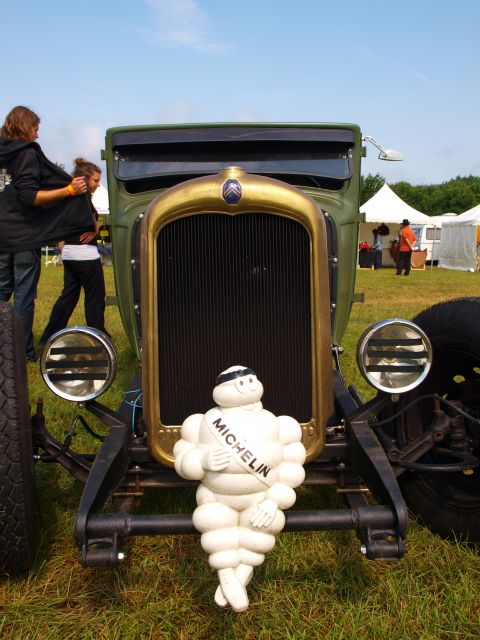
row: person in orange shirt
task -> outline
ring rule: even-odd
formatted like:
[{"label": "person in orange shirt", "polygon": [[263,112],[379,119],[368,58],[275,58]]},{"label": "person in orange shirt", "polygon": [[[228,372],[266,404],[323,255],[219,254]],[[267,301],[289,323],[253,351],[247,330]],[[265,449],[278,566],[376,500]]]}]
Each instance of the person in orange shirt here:
[{"label": "person in orange shirt", "polygon": [[396,275],[402,275],[402,271],[404,268],[404,275],[408,277],[411,267],[411,256],[416,240],[416,235],[409,225],[409,219],[404,219],[401,224],[401,229],[399,235],[399,252],[396,267]]}]

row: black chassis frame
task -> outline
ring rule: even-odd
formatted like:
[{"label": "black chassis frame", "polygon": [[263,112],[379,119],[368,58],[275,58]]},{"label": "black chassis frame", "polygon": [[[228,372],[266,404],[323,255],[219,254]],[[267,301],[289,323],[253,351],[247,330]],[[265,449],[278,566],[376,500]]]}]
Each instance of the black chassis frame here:
[{"label": "black chassis frame", "polygon": [[[59,463],[70,473],[85,484],[75,520],[74,536],[80,551],[80,561],[83,566],[114,566],[123,559],[122,545],[127,537],[141,535],[196,534],[191,514],[131,514],[146,488],[195,487],[197,483],[181,479],[174,470],[162,466],[152,459],[147,448],[145,435],[131,430],[131,408],[125,402],[116,413],[93,400],[81,406],[97,417],[109,428],[97,454],[78,454],[69,449],[76,421],[70,430],[70,435],[63,444],[51,436],[46,427],[42,401],[38,401],[36,413],[31,417],[35,460]],[[389,396],[379,396],[363,405],[353,387],[347,390],[339,371],[334,371],[334,392],[338,424],[328,429],[327,439],[323,455],[306,465],[306,485],[337,485],[337,491],[345,498],[346,508],[286,512],[286,531],[355,530],[361,542],[361,550],[368,559],[395,560],[404,555],[403,540],[408,528],[408,513],[391,462],[371,425],[390,401]],[[86,425],[84,418],[76,417],[82,422]],[[111,508],[104,510],[111,500]]]},{"label": "black chassis frame", "polygon": [[[325,447],[321,456],[306,465],[305,485],[334,485],[345,500],[346,508],[286,512],[286,531],[354,530],[361,542],[361,551],[370,560],[396,560],[404,555],[404,540],[408,526],[408,512],[397,479],[405,470],[427,472],[459,472],[475,469],[480,463],[466,448],[443,448],[449,436],[465,435],[464,417],[476,420],[463,411],[460,403],[448,402],[438,396],[430,394],[416,397],[410,405],[394,402],[390,395],[381,393],[365,404],[354,387],[346,388],[339,367],[333,373],[335,408],[335,423],[328,427]],[[44,462],[56,462],[85,484],[74,526],[74,536],[80,551],[80,561],[83,566],[115,566],[125,557],[121,549],[126,537],[141,535],[196,534],[191,514],[131,514],[146,489],[195,487],[198,483],[181,479],[176,472],[157,463],[149,453],[141,419],[132,430],[132,405],[125,400],[117,413],[94,401],[80,405],[98,418],[109,428],[97,454],[78,454],[69,449],[79,421],[95,436],[82,416],[76,417],[63,444],[46,430],[43,402],[39,401],[31,419],[34,451],[34,459]],[[398,418],[414,404],[428,399],[436,403],[431,422],[418,437],[401,448],[391,435]],[[436,451],[447,454],[451,461],[426,464],[416,461],[437,445]],[[140,381],[138,373],[132,381],[131,389],[138,389]],[[447,412],[441,411],[439,402],[447,404]],[[106,511],[108,501],[112,506]]]}]

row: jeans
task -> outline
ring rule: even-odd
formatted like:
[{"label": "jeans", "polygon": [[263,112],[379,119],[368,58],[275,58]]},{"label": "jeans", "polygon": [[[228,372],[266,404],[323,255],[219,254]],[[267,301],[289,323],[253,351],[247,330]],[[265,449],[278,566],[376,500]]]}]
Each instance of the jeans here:
[{"label": "jeans", "polygon": [[63,260],[64,274],[64,284],[63,289],[52,310],[50,318],[39,342],[44,343],[56,332],[65,328],[79,300],[81,289],[83,287],[85,294],[84,304],[85,308],[85,317],[87,325],[107,333],[104,325],[105,303],[105,284],[101,259],[85,260],[86,261]]},{"label": "jeans", "polygon": [[13,296],[13,305],[15,310],[21,318],[23,324],[27,359],[35,359],[35,354],[32,329],[34,316],[34,308],[41,268],[41,252],[38,250],[22,251],[15,253],[0,253],[0,301],[9,302]]},{"label": "jeans", "polygon": [[396,271],[397,275],[401,275],[403,269],[405,270],[403,275],[409,275],[411,267],[411,251],[399,251],[398,258],[396,266]]}]

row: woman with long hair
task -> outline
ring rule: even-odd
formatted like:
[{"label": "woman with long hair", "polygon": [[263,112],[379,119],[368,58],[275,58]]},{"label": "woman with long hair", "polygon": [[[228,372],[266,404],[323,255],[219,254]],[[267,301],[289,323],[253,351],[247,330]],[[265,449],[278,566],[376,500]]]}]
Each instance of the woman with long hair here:
[{"label": "woman with long hair", "polygon": [[94,229],[89,202],[85,197],[87,190],[85,178],[80,176],[74,178],[46,158],[37,142],[40,119],[36,113],[24,106],[16,106],[9,112],[0,131],[0,301],[8,302],[13,298],[13,306],[23,322],[27,360],[36,361],[32,330],[37,286],[40,274],[40,247],[54,243],[66,235],[86,230]]}]

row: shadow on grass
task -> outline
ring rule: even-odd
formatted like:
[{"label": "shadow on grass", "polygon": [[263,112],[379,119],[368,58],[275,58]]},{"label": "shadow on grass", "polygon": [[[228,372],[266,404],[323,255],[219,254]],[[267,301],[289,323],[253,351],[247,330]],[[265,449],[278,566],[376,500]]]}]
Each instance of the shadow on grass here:
[{"label": "shadow on grass", "polygon": [[[216,574],[209,568],[207,556],[201,548],[199,535],[135,537],[125,542],[126,561],[116,568],[82,569],[78,561],[79,551],[73,540],[73,525],[84,486],[59,466],[38,464],[36,473],[42,514],[43,531],[41,545],[33,568],[26,577],[33,581],[69,585],[67,595],[52,602],[52,607],[85,606],[94,614],[106,610],[137,610],[157,602],[158,609],[172,609],[171,614],[176,620],[179,614],[172,601],[186,603],[192,610],[210,613],[219,611],[213,600],[217,582]],[[256,569],[248,591],[252,602],[262,602],[270,591],[286,589],[313,595],[316,590],[326,592],[336,601],[352,603],[360,599],[371,583],[367,563],[359,552],[359,542],[352,531],[323,531],[321,532],[283,533],[277,536],[276,546],[266,557],[264,564]],[[195,488],[147,491],[137,512],[144,513],[192,513],[195,508]],[[340,508],[342,504],[333,488],[303,487],[298,492],[297,509]],[[221,614],[227,624],[232,611],[228,609]]]},{"label": "shadow on grass", "polygon": [[51,559],[54,553],[53,548],[57,542],[65,540],[67,531],[65,527],[66,521],[70,524],[73,538],[73,518],[80,500],[83,484],[69,474],[58,465],[52,464],[37,463],[35,471],[38,497],[40,506],[40,520],[41,534],[39,547],[34,564],[29,574],[38,577],[46,563]]}]

